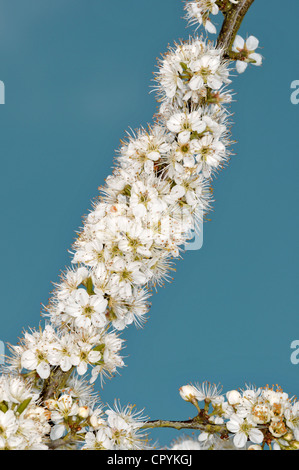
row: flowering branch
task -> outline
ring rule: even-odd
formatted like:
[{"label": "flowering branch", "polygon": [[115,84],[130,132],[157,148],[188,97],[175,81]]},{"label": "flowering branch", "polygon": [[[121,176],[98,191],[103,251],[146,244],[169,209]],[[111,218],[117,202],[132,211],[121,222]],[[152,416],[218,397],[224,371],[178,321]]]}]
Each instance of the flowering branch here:
[{"label": "flowering branch", "polygon": [[[233,3],[229,0],[216,2],[225,17],[222,28],[217,41],[217,46],[223,50],[223,56],[234,60],[243,61],[246,57],[246,52],[236,52],[232,51],[233,44],[243,19],[254,0],[241,0]],[[55,367],[51,372],[50,376],[44,383],[42,394],[42,396],[45,400],[53,396],[63,389],[68,378],[74,370],[74,366],[68,372],[63,372],[60,367]],[[87,277],[84,282],[86,287],[87,293],[94,295],[92,277]],[[208,103],[217,102],[218,96],[210,92]],[[160,170],[161,176],[163,179],[163,173],[162,168],[167,167],[164,163],[160,162]],[[255,62],[254,60],[249,58],[249,62]],[[187,3],[186,8],[191,4]]]},{"label": "flowering branch", "polygon": [[[226,397],[222,396],[220,387],[206,382],[201,385],[187,385],[180,388],[180,394],[183,399],[195,406],[199,413],[193,419],[186,421],[173,421],[161,420],[149,421],[143,425],[143,429],[152,428],[172,428],[178,430],[201,430],[198,440],[189,438],[175,442],[172,449],[196,449],[215,450],[241,448],[245,448],[250,440],[249,450],[263,450],[267,445],[269,449],[299,450],[299,428],[298,424],[299,408],[299,402],[296,402],[295,398],[291,398],[278,387],[259,389],[248,387],[244,390],[234,390],[227,392]],[[199,402],[205,402],[204,409],[199,409]]]},{"label": "flowering branch", "polygon": [[[109,176],[90,212],[73,247],[72,267],[63,273],[44,311],[46,322],[44,329],[26,331],[18,344],[10,347],[11,354],[0,378],[0,449],[87,449],[106,450],[133,449],[138,450],[150,448],[144,430],[159,427],[201,430],[200,439],[207,442],[204,447],[217,448],[212,438],[227,441],[230,433],[235,434],[234,445],[238,447],[250,440],[255,443],[271,444],[273,440],[281,447],[295,447],[298,415],[296,403],[277,408],[266,396],[256,393],[247,408],[249,391],[233,405],[231,395],[226,403],[216,390],[205,385],[201,388],[181,387],[181,396],[196,407],[198,415],[190,421],[149,421],[131,406],[123,408],[116,402],[112,408],[104,409],[92,386],[98,376],[102,381],[113,376],[124,364],[120,352],[124,343],[118,333],[133,323],[141,326],[149,309],[150,290],[169,280],[174,260],[181,257],[181,252],[211,208],[213,177],[229,162],[230,115],[225,107],[233,99],[226,86],[231,83],[230,77],[231,52],[238,53],[237,70],[243,73],[248,63],[261,64],[260,56],[254,52],[259,43],[252,35],[245,41],[236,35],[242,20],[253,0],[197,0],[186,3],[186,17],[190,23],[197,23],[213,34],[216,30],[209,18],[221,10],[226,18],[217,45],[196,36],[170,49],[160,62],[156,76],[159,110],[154,124],[138,131],[122,143],[113,174]],[[269,436],[256,426],[267,423]],[[200,408],[198,402],[204,400],[204,409]]]}]

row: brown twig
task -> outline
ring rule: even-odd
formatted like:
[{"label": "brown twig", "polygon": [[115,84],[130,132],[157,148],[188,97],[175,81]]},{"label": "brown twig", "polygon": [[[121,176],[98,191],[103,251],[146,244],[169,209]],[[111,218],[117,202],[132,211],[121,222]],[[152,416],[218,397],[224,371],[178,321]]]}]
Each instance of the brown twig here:
[{"label": "brown twig", "polygon": [[204,422],[196,417],[195,418],[187,421],[179,421],[159,420],[149,421],[145,423],[142,427],[143,429],[166,428],[172,428],[178,430],[186,429],[199,430],[204,431],[210,433],[221,433],[219,434],[227,433],[227,430],[225,426],[212,424]]},{"label": "brown twig", "polygon": [[224,52],[224,56],[232,60],[239,60],[239,54],[232,51],[232,47],[235,39],[243,20],[251,5],[253,4],[254,0],[239,0],[239,4],[229,4],[231,5],[222,11],[224,15],[224,21],[220,32],[217,41],[217,47],[223,48]]}]

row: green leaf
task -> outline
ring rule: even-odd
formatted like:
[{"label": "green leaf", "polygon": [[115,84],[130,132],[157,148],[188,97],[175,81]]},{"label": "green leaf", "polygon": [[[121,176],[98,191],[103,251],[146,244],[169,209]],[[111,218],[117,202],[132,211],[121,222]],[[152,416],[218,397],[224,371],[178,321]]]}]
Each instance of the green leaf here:
[{"label": "green leaf", "polygon": [[31,397],[27,399],[22,402],[17,409],[17,412],[21,415],[28,406],[32,399],[32,397]]},{"label": "green leaf", "polygon": [[4,412],[4,413],[8,410],[8,406],[7,405],[4,401],[0,403],[0,411]]}]

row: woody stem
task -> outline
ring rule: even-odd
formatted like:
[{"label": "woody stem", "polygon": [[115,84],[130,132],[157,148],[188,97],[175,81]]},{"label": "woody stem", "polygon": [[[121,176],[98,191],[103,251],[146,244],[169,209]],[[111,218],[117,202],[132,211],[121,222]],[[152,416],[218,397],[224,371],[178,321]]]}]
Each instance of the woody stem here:
[{"label": "woody stem", "polygon": [[251,5],[253,4],[254,0],[239,0],[238,4],[231,4],[227,7],[227,2],[221,2],[222,7],[222,11],[224,15],[224,21],[220,32],[217,41],[217,47],[223,48],[224,52],[224,56],[233,60],[238,60],[238,53],[233,53],[232,48],[233,44],[239,29],[243,20]]}]

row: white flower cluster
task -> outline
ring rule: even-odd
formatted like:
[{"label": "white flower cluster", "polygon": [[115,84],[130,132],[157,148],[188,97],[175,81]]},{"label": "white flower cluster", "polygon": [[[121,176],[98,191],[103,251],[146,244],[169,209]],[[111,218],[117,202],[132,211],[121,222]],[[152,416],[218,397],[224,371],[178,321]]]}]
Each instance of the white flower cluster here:
[{"label": "white flower cluster", "polygon": [[38,394],[34,393],[29,385],[24,382],[21,378],[14,376],[2,375],[0,378],[0,450],[47,450],[48,448],[44,442],[45,437],[50,431],[49,416],[45,409],[38,405]]},{"label": "white flower cluster", "polygon": [[[197,24],[199,28],[202,24],[208,33],[214,34],[217,32],[216,28],[210,19],[210,15],[217,15],[219,12],[219,7],[218,5],[219,1],[215,0],[197,0],[193,1],[186,1],[185,7],[186,13],[185,17],[191,26]],[[233,4],[237,4],[239,0],[229,0],[229,2]]]},{"label": "white flower cluster", "polygon": [[41,379],[47,379],[50,375],[51,371],[51,367],[59,367],[63,372],[67,372],[75,367],[79,376],[86,374],[89,365],[93,367],[90,383],[94,382],[99,374],[108,377],[115,373],[117,367],[122,367],[124,364],[119,352],[122,347],[123,341],[113,332],[107,333],[103,330],[97,330],[92,327],[74,332],[68,331],[56,333],[52,326],[47,325],[44,330],[26,332],[18,346],[11,346],[14,355],[9,359],[14,369],[20,373],[24,369],[31,371],[36,371],[38,375]]},{"label": "white flower cluster", "polygon": [[[248,387],[242,391],[234,390],[227,392],[226,396],[222,395],[220,387],[206,383],[199,385],[188,385],[181,387],[180,394],[183,399],[193,404],[198,409],[200,417],[208,424],[212,425],[209,431],[201,433],[198,437],[198,441],[201,445],[201,449],[209,449],[218,450],[229,445],[238,449],[263,450],[267,446],[276,450],[299,450],[299,403],[295,398],[291,398],[277,386],[261,388]],[[199,408],[198,402],[205,402],[204,410]],[[226,439],[231,436],[230,440]]]},{"label": "white flower cluster", "polygon": [[[190,25],[197,25],[197,27],[202,25],[208,33],[214,34],[218,31],[210,19],[211,15],[216,15],[219,13],[221,4],[224,11],[231,8],[233,4],[237,4],[239,0],[227,0],[225,3],[217,0],[201,0],[191,1],[187,0],[185,6],[186,13],[185,17]],[[238,73],[243,73],[246,69],[249,63],[258,66],[262,65],[262,55],[255,52],[259,45],[258,39],[251,35],[245,42],[241,36],[237,35],[232,48],[232,52],[238,53],[238,59],[236,59],[236,69]]]},{"label": "white flower cluster", "polygon": [[[211,105],[224,102],[229,102],[231,98],[230,94],[223,91],[223,86],[232,83],[229,78],[228,61],[223,59],[221,49],[217,49],[213,45],[198,38],[188,40],[188,42],[179,44],[175,48],[171,48],[169,52],[162,58],[159,70],[156,77],[159,84],[159,93],[163,102],[162,112],[167,109],[169,104],[173,104],[179,107],[186,107],[189,101],[195,104]],[[213,114],[220,111],[211,106],[205,110],[209,117],[213,119]]]},{"label": "white flower cluster", "polygon": [[[52,366],[59,367],[65,372],[76,366],[78,374],[86,374],[88,364],[92,366],[92,382],[101,373],[112,373],[123,364],[118,354],[121,343],[115,333],[107,331],[112,327],[120,331],[133,322],[142,324],[149,307],[148,299],[150,287],[158,285],[169,279],[173,258],[180,257],[181,245],[187,242],[198,222],[210,208],[210,188],[212,175],[226,163],[229,154],[226,119],[227,114],[219,99],[222,85],[228,82],[227,62],[221,62],[221,53],[197,38],[178,48],[185,60],[187,69],[192,65],[195,77],[198,72],[197,83],[180,105],[180,91],[169,100],[169,89],[159,89],[163,100],[158,123],[147,130],[142,129],[123,143],[118,156],[116,168],[102,189],[102,195],[84,221],[84,225],[74,245],[73,268],[64,273],[52,296],[46,312],[52,324],[42,333],[26,334],[21,351],[21,364],[23,368],[36,371],[42,379],[48,378]],[[217,96],[209,91],[213,78],[217,77]],[[172,61],[172,56],[177,57],[178,51],[171,51],[166,59]],[[205,74],[199,62],[207,65]],[[208,78],[209,63],[213,71]],[[163,80],[163,73],[161,68],[161,88]],[[60,331],[57,335],[52,326]],[[205,78],[200,81],[201,72]]]},{"label": "white flower cluster", "polygon": [[71,388],[67,388],[58,399],[50,399],[45,402],[45,406],[49,414],[50,419],[53,424],[50,435],[53,442],[63,438],[63,444],[62,448],[70,449],[79,446],[83,450],[141,450],[147,447],[146,435],[139,430],[145,422],[140,412],[134,411],[134,406],[128,406],[123,409],[116,403],[114,409],[109,409],[105,411],[102,407],[91,405],[83,405],[74,394]]},{"label": "white flower cluster", "polygon": [[143,450],[149,448],[146,435],[142,431],[141,429],[144,423],[145,419],[140,412],[135,411],[133,406],[128,406],[122,409],[115,402],[115,409],[110,409],[105,412],[105,418],[97,418],[97,420],[91,420],[92,429],[86,433],[84,446],[81,448],[84,450]]},{"label": "white flower cluster", "polygon": [[53,398],[40,403],[38,390],[31,386],[29,381],[17,376],[3,374],[0,378],[0,450],[42,450],[55,449],[55,442],[60,442],[60,449],[115,450],[140,450],[148,448],[146,435],[140,430],[145,421],[140,412],[135,411],[133,406],[128,406],[123,409],[116,403],[114,409],[104,410],[98,403],[97,396],[93,396],[92,387],[76,378],[70,379],[58,398]]}]

